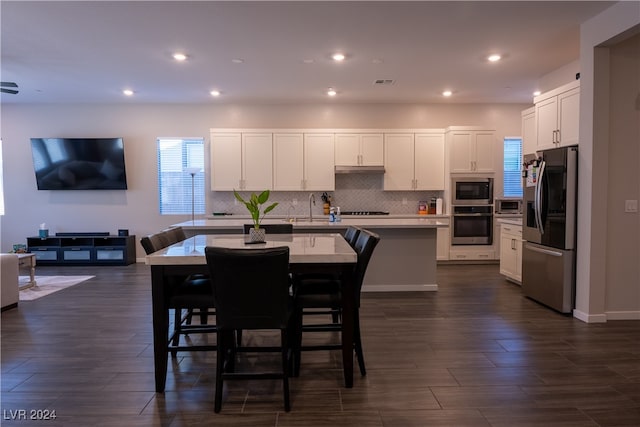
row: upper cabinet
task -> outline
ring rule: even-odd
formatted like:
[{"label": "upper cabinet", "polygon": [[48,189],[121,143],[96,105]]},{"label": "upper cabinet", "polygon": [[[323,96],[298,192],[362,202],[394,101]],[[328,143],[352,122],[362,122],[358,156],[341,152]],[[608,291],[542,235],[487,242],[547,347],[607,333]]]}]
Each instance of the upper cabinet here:
[{"label": "upper cabinet", "polygon": [[450,167],[450,173],[493,173],[495,168],[494,164],[495,160],[495,130],[484,130],[480,128],[464,126],[447,127],[447,142],[449,151]]},{"label": "upper cabinet", "polygon": [[408,133],[384,134],[384,163],[385,167],[384,182],[384,190],[390,191],[419,190],[444,190],[444,134],[441,130],[430,133]]},{"label": "upper cabinet", "polygon": [[211,191],[229,191],[233,190],[260,191],[267,189],[272,189],[272,135],[268,133],[211,133],[211,159]]},{"label": "upper cabinet", "polygon": [[334,135],[321,133],[274,133],[273,138],[273,189],[277,191],[335,191],[334,150]]},{"label": "upper cabinet", "polygon": [[535,108],[535,120],[536,124],[535,129],[537,139],[536,150],[540,150],[578,144],[579,120],[579,102],[580,92],[579,81],[575,81],[540,95],[534,98]]},{"label": "upper cabinet", "polygon": [[536,152],[537,139],[536,135],[535,106],[530,108],[522,111],[521,115],[522,119],[522,154],[531,154]]},{"label": "upper cabinet", "polygon": [[384,137],[382,133],[339,133],[335,135],[335,166],[382,166],[384,163]]}]

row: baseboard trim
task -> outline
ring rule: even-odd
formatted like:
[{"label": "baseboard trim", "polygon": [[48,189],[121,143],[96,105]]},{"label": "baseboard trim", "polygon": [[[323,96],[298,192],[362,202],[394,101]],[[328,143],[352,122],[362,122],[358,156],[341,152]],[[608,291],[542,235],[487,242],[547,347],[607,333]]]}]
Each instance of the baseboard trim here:
[{"label": "baseboard trim", "polygon": [[366,285],[362,287],[362,292],[430,292],[438,290],[438,284],[419,284],[413,285],[407,284],[409,285]]},{"label": "baseboard trim", "polygon": [[592,315],[581,311],[574,308],[573,312],[573,316],[578,319],[586,323],[607,323],[607,314],[602,314]]},{"label": "baseboard trim", "polygon": [[640,320],[640,311],[610,311],[606,312],[606,316],[607,320]]}]

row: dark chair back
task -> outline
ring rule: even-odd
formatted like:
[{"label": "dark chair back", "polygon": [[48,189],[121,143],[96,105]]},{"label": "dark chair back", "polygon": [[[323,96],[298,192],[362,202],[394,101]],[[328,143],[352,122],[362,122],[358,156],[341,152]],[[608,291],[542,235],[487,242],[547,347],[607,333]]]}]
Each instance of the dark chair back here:
[{"label": "dark chair back", "polygon": [[[260,228],[265,230],[266,234],[289,234],[293,233],[293,225],[290,223],[284,223],[280,224],[268,224],[260,225]],[[244,224],[244,229],[243,227],[244,234],[249,234],[249,230],[255,226],[252,224]]]},{"label": "dark chair back", "polygon": [[359,235],[361,230],[359,227],[354,226],[350,226],[345,230],[344,235],[344,237],[347,242],[353,247]]},{"label": "dark chair back", "polygon": [[205,253],[213,287],[216,312],[216,325],[220,330],[239,329],[285,329],[291,312],[291,299],[289,293],[289,247],[278,247],[266,249],[231,249],[212,247],[205,247]]},{"label": "dark chair back", "polygon": [[150,236],[144,236],[146,237],[142,237],[140,241],[141,245],[145,251],[146,254],[148,255],[156,251],[156,250],[151,240]]},{"label": "dark chair back", "polygon": [[354,274],[356,298],[358,307],[360,304],[360,294],[365,274],[370,260],[374,250],[380,240],[380,236],[365,229],[361,229],[358,237],[354,246],[354,249],[358,256],[357,262]]},{"label": "dark chair back", "polygon": [[162,231],[169,237],[169,240],[172,244],[180,242],[186,239],[186,236],[184,230],[180,227],[172,227]]}]

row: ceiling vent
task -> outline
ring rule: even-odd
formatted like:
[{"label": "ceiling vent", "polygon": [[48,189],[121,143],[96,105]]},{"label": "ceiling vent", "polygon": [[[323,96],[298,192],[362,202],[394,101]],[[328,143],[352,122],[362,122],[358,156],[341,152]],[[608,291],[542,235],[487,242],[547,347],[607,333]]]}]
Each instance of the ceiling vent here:
[{"label": "ceiling vent", "polygon": [[396,82],[392,79],[377,79],[374,81],[374,85],[392,85]]}]

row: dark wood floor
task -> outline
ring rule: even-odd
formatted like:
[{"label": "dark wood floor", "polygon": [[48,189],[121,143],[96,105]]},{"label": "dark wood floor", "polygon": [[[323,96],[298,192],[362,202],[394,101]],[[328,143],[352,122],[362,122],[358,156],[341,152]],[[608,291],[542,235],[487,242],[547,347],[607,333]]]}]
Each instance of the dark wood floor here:
[{"label": "dark wood floor", "polygon": [[[496,265],[470,266],[442,266],[438,267],[439,292],[429,293],[364,294],[361,314],[368,376],[356,376],[352,390],[343,387],[339,352],[304,352],[300,377],[291,380],[292,412],[283,413],[280,383],[276,381],[236,382],[227,387],[221,415],[213,412],[215,354],[182,352],[169,367],[166,393],[154,393],[149,270],[144,264],[124,267],[38,267],[38,274],[93,274],[96,278],[32,302],[21,302],[19,308],[2,313],[1,336],[2,376],[2,426],[13,426],[296,426],[640,426],[640,321],[614,321],[604,324],[588,324],[554,312],[523,297],[520,288],[501,279]],[[56,410],[56,421],[11,420],[19,410],[35,410]],[[249,335],[248,340],[266,340],[272,337]],[[249,357],[242,363],[253,364],[257,361]]]}]

